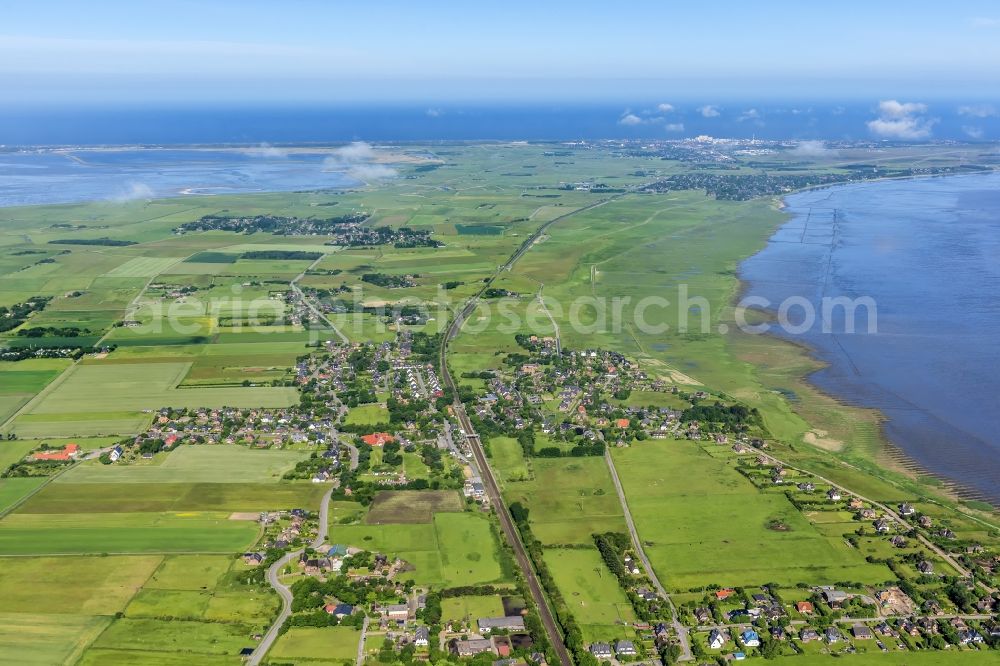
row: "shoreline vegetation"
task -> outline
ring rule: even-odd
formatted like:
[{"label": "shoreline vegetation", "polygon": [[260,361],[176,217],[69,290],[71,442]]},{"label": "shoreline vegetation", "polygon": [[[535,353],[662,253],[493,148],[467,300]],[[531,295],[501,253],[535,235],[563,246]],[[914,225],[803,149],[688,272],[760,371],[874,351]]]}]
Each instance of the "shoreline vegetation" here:
[{"label": "shoreline vegetation", "polygon": [[[853,403],[824,391],[810,381],[810,376],[830,365],[816,357],[817,350],[810,345],[771,334],[755,335],[743,332],[736,326],[730,326],[731,333],[726,336],[736,357],[754,366],[759,377],[770,377],[792,410],[801,415],[812,428],[803,435],[803,443],[838,458],[842,464],[907,490],[920,492],[926,500],[937,501],[995,529],[1000,529],[1000,522],[987,521],[1000,507],[987,499],[978,491],[927,468],[908,455],[903,447],[893,441],[885,434],[884,425],[888,419],[880,410]],[[772,235],[793,219],[786,202],[787,197],[806,191],[851,186],[858,183],[840,183],[809,186],[771,199],[776,219],[763,243],[742,258],[740,263],[763,251]],[[851,436],[845,421],[874,429],[876,438],[865,444],[849,441]],[[902,177],[894,176],[871,180],[866,183],[934,178],[960,178],[966,174],[922,174]],[[747,294],[748,284],[737,275],[731,302],[733,306]],[[771,314],[755,311],[756,321],[771,321]],[[768,358],[777,353],[778,359]]]}]

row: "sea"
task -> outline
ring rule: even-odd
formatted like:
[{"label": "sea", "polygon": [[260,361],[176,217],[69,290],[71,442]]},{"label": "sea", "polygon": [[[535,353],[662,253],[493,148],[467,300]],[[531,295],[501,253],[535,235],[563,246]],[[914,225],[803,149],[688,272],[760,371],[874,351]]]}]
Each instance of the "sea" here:
[{"label": "sea", "polygon": [[[743,262],[739,273],[746,286],[744,296],[766,299],[773,315],[788,298],[801,299],[787,310],[792,332],[773,326],[771,333],[807,346],[827,366],[807,378],[819,389],[848,403],[879,410],[885,416],[884,435],[919,467],[958,485],[969,494],[1000,505],[1000,297],[1000,173],[848,184],[795,194],[784,199],[790,218],[770,239],[765,249]],[[846,297],[860,305],[852,334],[842,308],[823,331],[822,298]],[[808,328],[806,301],[812,305],[817,321]]]}]

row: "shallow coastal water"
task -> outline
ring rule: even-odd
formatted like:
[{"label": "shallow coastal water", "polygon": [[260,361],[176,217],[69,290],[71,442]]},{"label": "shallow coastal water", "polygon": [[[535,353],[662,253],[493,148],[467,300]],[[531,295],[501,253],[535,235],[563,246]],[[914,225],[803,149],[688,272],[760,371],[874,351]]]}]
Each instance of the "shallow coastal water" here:
[{"label": "shallow coastal water", "polygon": [[819,322],[803,335],[778,334],[809,346],[828,367],[809,377],[817,387],[849,403],[876,408],[886,414],[886,436],[923,467],[975,491],[994,502],[1000,502],[1000,240],[1000,174],[981,175],[858,184],[795,194],[785,200],[792,218],[775,233],[764,250],[741,264],[741,276],[748,286],[744,296],[761,296],[775,304],[792,295],[807,298],[820,313],[822,297],[871,297],[877,305],[877,333],[869,333],[865,317],[858,317],[855,334],[844,333],[844,317],[834,318],[831,333],[823,333]]},{"label": "shallow coastal water", "polygon": [[188,194],[200,195],[307,190],[345,187],[356,183],[344,173],[324,163],[329,153],[289,153],[270,148],[249,148],[245,150],[136,149],[102,150],[40,150],[0,153],[0,206],[7,206],[170,197]]}]

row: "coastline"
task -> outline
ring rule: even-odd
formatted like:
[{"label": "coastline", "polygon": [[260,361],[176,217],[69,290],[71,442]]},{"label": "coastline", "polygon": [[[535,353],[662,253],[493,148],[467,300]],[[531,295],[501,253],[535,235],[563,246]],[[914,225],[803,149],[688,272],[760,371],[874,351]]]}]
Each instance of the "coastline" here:
[{"label": "coastline", "polygon": [[[1000,502],[979,490],[931,469],[907,453],[902,446],[889,437],[885,427],[890,419],[882,410],[857,403],[822,388],[811,380],[814,374],[830,367],[831,363],[821,358],[820,350],[806,342],[769,333],[757,335],[744,332],[732,325],[726,343],[734,357],[753,366],[761,386],[781,394],[786,405],[811,428],[796,442],[784,441],[793,451],[804,444],[812,455],[832,456],[842,465],[849,466],[899,488],[917,492],[940,504],[945,503],[971,518],[983,520],[967,511],[991,513],[1000,508]],[[739,259],[735,286],[729,306],[734,307],[749,294],[751,286],[742,269],[744,263],[764,251],[776,233],[795,218],[786,199],[791,196],[812,190],[846,187],[854,183],[806,187],[772,199],[772,206],[780,218],[759,248]],[[875,446],[847,440],[834,440],[835,445],[810,440],[809,435],[819,433],[814,439],[824,439],[831,431],[826,428],[829,424],[816,416],[831,406],[850,420],[871,423],[877,434]],[[777,355],[785,365],[805,366],[792,373],[760,358],[761,347]],[[866,183],[946,177],[934,174],[877,179]],[[753,320],[761,322],[775,319],[775,312],[756,309],[751,311]],[[947,177],[957,178],[967,174],[959,174]]]}]

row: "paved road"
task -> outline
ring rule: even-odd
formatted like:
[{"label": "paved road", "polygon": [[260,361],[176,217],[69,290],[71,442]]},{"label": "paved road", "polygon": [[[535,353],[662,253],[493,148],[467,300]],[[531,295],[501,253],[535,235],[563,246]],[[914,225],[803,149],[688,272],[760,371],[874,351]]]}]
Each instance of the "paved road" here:
[{"label": "paved road", "polygon": [[[282,600],[282,609],[275,621],[265,634],[260,643],[247,661],[250,666],[258,666],[279,635],[279,631],[291,614],[291,607],[293,596],[290,587],[281,582],[280,575],[285,566],[298,559],[303,552],[303,548],[287,554],[277,561],[268,569],[267,578],[270,585],[278,593]],[[321,501],[319,515],[319,522],[316,536],[312,543],[312,548],[317,548],[325,543],[328,531],[329,505],[333,490],[332,486],[324,495]]]},{"label": "paved road", "polygon": [[652,566],[643,548],[630,511],[623,488],[612,458],[610,450],[605,449],[605,458],[622,507],[627,526],[630,533],[634,548],[647,574],[657,591],[664,599],[668,605],[673,616],[672,625],[680,643],[681,653],[677,661],[688,661],[694,659],[691,651],[688,630],[679,620],[676,608],[670,596],[658,579]]},{"label": "paved road", "polygon": [[296,294],[302,303],[315,315],[329,326],[340,339],[345,344],[349,343],[349,339],[333,324],[331,320],[314,305],[304,294],[299,287],[298,283],[305,275],[311,269],[323,259],[322,256],[307,267],[305,271],[294,278],[290,283],[291,288]]},{"label": "paved road", "polygon": [[557,356],[561,356],[561,338],[558,324],[547,307],[542,296],[542,291],[544,287],[544,282],[540,287],[537,294],[537,299],[543,312],[547,315],[554,329],[554,335],[556,344]]},{"label": "paved road", "polygon": [[364,660],[364,649],[367,631],[369,624],[369,617],[366,615],[363,621],[356,657],[356,666],[361,666]]},{"label": "paved road", "polygon": [[350,443],[343,442],[343,445],[349,450],[350,458],[349,468],[352,472],[357,469],[359,464],[359,452],[356,446]]}]

